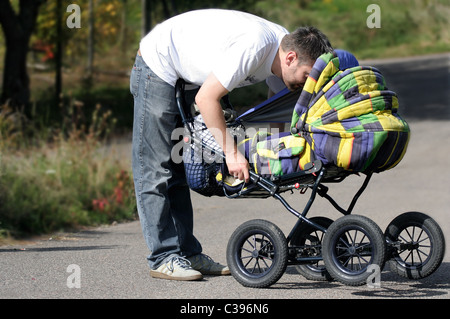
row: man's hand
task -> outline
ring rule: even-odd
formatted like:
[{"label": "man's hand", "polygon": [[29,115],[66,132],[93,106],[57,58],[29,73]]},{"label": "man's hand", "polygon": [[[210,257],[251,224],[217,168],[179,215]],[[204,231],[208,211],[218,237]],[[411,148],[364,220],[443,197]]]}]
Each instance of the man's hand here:
[{"label": "man's hand", "polygon": [[239,151],[235,151],[237,152],[233,154],[227,154],[226,157],[226,161],[228,169],[230,175],[240,180],[244,180],[246,182],[250,181],[249,180],[249,166],[248,162],[244,156]]},{"label": "man's hand", "polygon": [[249,181],[248,163],[244,156],[239,152],[233,138],[227,130],[226,124],[220,102],[221,98],[228,93],[227,89],[223,86],[212,72],[201,87],[196,97],[196,103],[203,117],[204,122],[213,135],[218,144],[220,145],[226,157],[227,166],[230,174],[231,175],[242,180]]}]

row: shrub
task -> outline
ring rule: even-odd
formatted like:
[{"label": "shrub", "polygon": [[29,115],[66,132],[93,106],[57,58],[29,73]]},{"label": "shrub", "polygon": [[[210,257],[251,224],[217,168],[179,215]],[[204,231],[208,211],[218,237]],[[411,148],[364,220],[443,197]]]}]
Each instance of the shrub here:
[{"label": "shrub", "polygon": [[[130,166],[121,156],[114,156],[114,147],[107,140],[115,121],[109,112],[102,112],[99,105],[94,112],[87,128],[80,116],[83,103],[71,101],[68,114],[59,129],[34,129],[32,137],[28,137],[13,129],[6,116],[0,117],[0,137],[1,141],[0,146],[0,234],[10,233],[15,236],[44,233],[74,228],[87,225],[94,225],[135,218],[135,203],[132,180],[127,171]],[[16,132],[13,139],[8,132]]]}]

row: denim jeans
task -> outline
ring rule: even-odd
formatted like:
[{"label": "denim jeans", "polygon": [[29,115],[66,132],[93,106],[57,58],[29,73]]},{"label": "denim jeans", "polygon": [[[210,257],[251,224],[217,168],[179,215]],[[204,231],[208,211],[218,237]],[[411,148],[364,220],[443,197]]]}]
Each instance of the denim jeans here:
[{"label": "denim jeans", "polygon": [[[174,87],[160,79],[145,63],[138,54],[130,76],[130,90],[134,97],[134,116],[132,150],[132,165],[138,213],[144,237],[151,254],[147,257],[150,269],[155,269],[167,258],[172,254],[176,254],[187,257],[201,253],[202,247],[193,234],[193,210],[190,195],[190,191],[187,185],[183,163],[175,164],[171,157],[171,151],[176,142],[171,139],[171,135],[174,129],[181,126],[181,121],[175,98],[175,92]],[[185,98],[193,100],[193,96]]]}]

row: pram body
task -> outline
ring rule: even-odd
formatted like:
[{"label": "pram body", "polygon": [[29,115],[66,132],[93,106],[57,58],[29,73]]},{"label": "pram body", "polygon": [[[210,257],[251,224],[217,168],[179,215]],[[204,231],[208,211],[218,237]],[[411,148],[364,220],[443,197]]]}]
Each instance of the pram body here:
[{"label": "pram body", "polygon": [[[227,171],[222,152],[200,119],[191,117],[184,102],[182,82],[177,83],[176,95],[186,132],[186,145],[183,156],[188,182],[193,190],[207,196],[226,196],[230,198],[259,198],[272,197],[280,201],[287,210],[299,219],[287,237],[272,222],[261,220],[249,221],[240,226],[231,236],[227,249],[227,261],[233,276],[245,287],[266,287],[272,285],[282,276],[288,264],[295,264],[306,278],[314,280],[327,280],[332,278],[349,285],[365,285],[370,275],[370,267],[374,265],[382,269],[387,260],[395,272],[407,278],[423,278],[434,272],[442,261],[445,248],[442,231],[433,219],[423,213],[406,213],[393,220],[384,233],[367,217],[351,214],[358,199],[367,186],[373,174],[395,167],[404,156],[409,138],[409,127],[396,112],[398,103],[395,93],[388,90],[381,74],[375,68],[366,67],[350,70],[339,70],[339,60],[335,54],[330,53],[317,60],[301,94],[283,91],[267,101],[231,121],[230,126],[241,150],[245,154],[251,165],[250,176],[251,182],[246,184],[232,179],[227,181]],[[351,174],[366,174],[364,181],[346,209],[328,195],[328,187],[324,184],[337,184]],[[261,122],[275,122],[286,117],[290,108],[291,132],[273,135],[258,132],[252,139],[245,135],[244,123]],[[317,194],[327,199],[344,217],[334,221],[324,217],[306,218]],[[298,211],[289,205],[281,194],[287,191],[299,190],[303,193],[310,188],[311,193],[303,211]],[[421,243],[424,238],[412,238],[405,240],[404,234],[410,227],[421,228],[429,248],[424,255]],[[409,256],[417,254],[415,261]]]}]

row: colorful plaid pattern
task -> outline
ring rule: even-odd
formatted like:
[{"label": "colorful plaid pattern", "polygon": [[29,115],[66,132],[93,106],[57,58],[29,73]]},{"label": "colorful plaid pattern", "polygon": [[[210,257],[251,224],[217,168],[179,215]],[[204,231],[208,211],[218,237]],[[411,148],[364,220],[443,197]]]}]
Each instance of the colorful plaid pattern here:
[{"label": "colorful plaid pattern", "polygon": [[332,52],[321,56],[316,62],[313,68],[294,109],[291,126],[291,131],[295,136],[305,138],[307,142],[304,152],[300,158],[299,163],[300,168],[309,162],[319,158],[325,164],[332,164],[350,171],[361,172],[371,171],[378,172],[389,169],[397,165],[405,154],[410,135],[409,125],[397,114],[398,102],[396,94],[388,89],[383,76],[376,68],[359,66],[345,70],[339,70],[339,60]]},{"label": "colorful plaid pattern", "polygon": [[248,160],[254,171],[258,174],[264,177],[269,177],[273,175],[278,176],[296,172],[300,170],[300,168],[298,164],[300,156],[304,153],[306,143],[305,139],[294,136],[288,132],[272,135],[265,135],[258,132],[255,136],[244,141],[238,145],[241,152],[243,152]]}]

